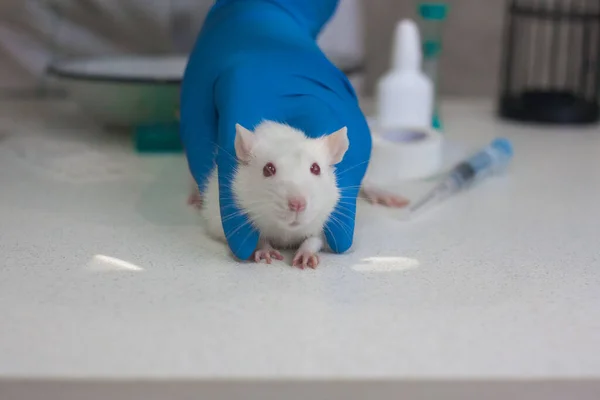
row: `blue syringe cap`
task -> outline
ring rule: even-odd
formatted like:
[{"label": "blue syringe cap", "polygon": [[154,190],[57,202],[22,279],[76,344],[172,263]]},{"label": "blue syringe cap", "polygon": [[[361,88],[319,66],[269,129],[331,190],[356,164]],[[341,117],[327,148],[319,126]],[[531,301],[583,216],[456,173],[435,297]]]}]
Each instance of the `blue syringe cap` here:
[{"label": "blue syringe cap", "polygon": [[514,153],[513,151],[513,147],[511,143],[508,139],[504,138],[497,138],[492,141],[491,146],[509,157],[512,157]]}]

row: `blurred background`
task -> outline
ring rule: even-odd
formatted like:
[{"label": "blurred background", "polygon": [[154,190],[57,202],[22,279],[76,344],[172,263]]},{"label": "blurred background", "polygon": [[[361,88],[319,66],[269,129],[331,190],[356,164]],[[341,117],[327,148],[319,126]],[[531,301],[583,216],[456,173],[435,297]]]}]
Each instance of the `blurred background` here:
[{"label": "blurred background", "polygon": [[[449,13],[444,23],[443,34],[443,47],[440,63],[440,91],[441,95],[462,96],[495,96],[498,90],[498,80],[500,72],[504,14],[507,3],[502,0],[448,0],[443,2],[449,5]],[[417,1],[407,0],[362,0],[362,9],[365,19],[366,63],[367,69],[365,89],[368,93],[372,93],[375,82],[389,65],[390,49],[394,26],[400,18],[417,18]]]},{"label": "blurred background", "polygon": [[[120,54],[183,54],[188,51],[213,0],[0,0],[0,89],[7,93],[13,93],[37,86],[48,64],[58,59],[73,57]],[[499,73],[502,26],[505,1],[448,0],[450,11],[445,23],[443,35],[444,44],[440,68],[440,94],[445,95],[472,96],[493,96],[497,91],[497,81]],[[401,18],[416,18],[417,0],[341,0],[340,8],[320,39],[321,47],[342,69],[346,69],[360,92],[366,95],[372,94],[375,82],[389,66],[391,40],[395,24]]]}]

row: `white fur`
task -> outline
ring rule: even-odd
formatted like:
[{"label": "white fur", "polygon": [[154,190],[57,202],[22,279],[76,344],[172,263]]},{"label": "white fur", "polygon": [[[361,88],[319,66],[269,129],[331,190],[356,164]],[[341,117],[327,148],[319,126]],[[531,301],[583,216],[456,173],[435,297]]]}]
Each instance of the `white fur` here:
[{"label": "white fur", "polygon": [[[249,148],[249,157],[237,157],[246,160],[239,164],[233,182],[233,193],[240,209],[246,211],[250,219],[261,235],[261,239],[277,247],[303,246],[317,254],[323,244],[323,227],[338,202],[340,195],[336,180],[332,163],[340,161],[348,145],[345,129],[337,142],[327,136],[317,139],[309,139],[302,132],[284,124],[268,121],[257,126],[252,137],[247,137],[253,143],[238,143],[235,150],[242,151]],[[216,168],[210,178],[204,198],[204,213],[208,234],[221,240],[225,239],[222,227],[219,203],[217,173]],[[303,196],[307,201],[306,210],[298,216],[294,212],[288,211],[288,199],[294,196]],[[270,162],[276,166],[276,175],[269,177],[263,177],[263,167]],[[317,177],[311,173],[310,168],[315,161],[320,166],[321,174]]]}]

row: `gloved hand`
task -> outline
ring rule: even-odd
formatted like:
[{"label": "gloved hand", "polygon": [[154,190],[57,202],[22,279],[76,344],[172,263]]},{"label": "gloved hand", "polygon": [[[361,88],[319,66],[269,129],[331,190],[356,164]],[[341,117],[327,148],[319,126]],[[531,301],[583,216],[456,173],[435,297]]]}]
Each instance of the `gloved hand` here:
[{"label": "gloved hand", "polygon": [[191,172],[202,194],[214,165],[218,164],[220,205],[224,231],[230,248],[237,258],[247,260],[257,247],[259,234],[251,225],[246,215],[237,208],[231,189],[231,183],[236,167],[234,144],[236,122],[250,130],[264,119],[287,123],[314,138],[337,131],[345,125],[348,129],[350,146],[343,159],[335,168],[341,199],[325,226],[325,234],[328,245],[335,252],[344,252],[352,246],[354,233],[356,202],[360,186],[368,165],[371,152],[371,138],[369,129],[354,92],[347,78],[331,64],[317,46],[316,39],[323,26],[335,12],[338,0],[217,0],[206,19],[188,63],[183,81],[181,101],[181,134]]}]

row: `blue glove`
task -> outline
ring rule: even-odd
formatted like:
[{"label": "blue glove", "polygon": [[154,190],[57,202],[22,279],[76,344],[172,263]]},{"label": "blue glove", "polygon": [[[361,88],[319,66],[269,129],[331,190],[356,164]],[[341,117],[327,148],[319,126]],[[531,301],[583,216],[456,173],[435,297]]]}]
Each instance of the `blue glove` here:
[{"label": "blue glove", "polygon": [[236,123],[251,129],[265,119],[286,123],[305,132],[308,137],[316,138],[334,132],[343,127],[347,126],[350,145],[343,160],[336,166],[336,175],[342,198],[325,226],[325,234],[328,245],[335,252],[341,253],[349,249],[353,243],[356,205],[360,185],[367,168],[371,152],[371,138],[368,126],[349,81],[323,54],[316,43],[316,39],[323,26],[335,12],[339,0],[217,0],[208,15],[190,57],[183,81],[181,99],[181,134],[191,172],[202,193],[213,168],[217,164],[222,223],[229,247],[237,258],[247,261],[257,247],[259,234],[251,225],[247,216],[238,209],[231,190],[231,182],[237,163],[234,146]]}]

